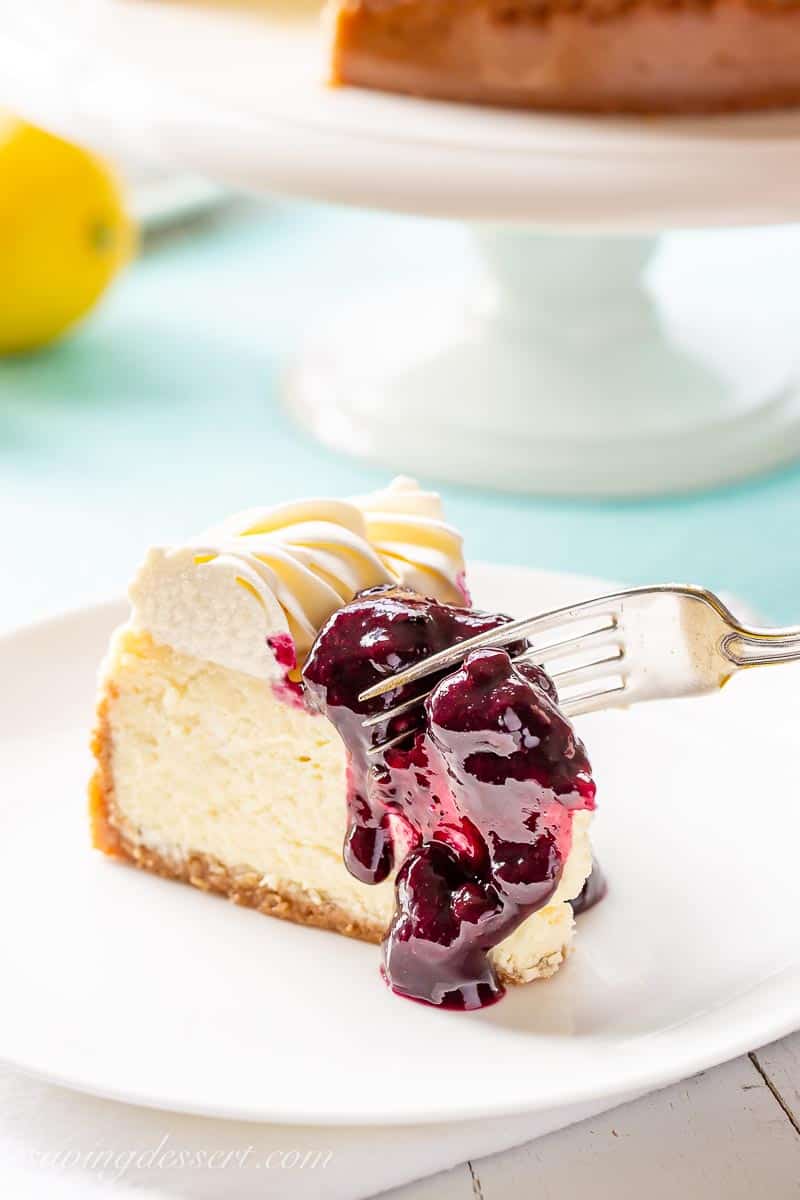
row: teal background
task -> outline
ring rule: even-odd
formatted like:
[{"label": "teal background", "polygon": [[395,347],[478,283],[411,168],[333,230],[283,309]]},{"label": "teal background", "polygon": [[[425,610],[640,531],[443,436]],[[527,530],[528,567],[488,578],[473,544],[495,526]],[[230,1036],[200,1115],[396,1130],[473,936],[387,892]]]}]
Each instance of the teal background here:
[{"label": "teal background", "polygon": [[[7,624],[120,591],[146,544],[186,535],[238,508],[304,494],[346,494],[380,485],[388,472],[327,451],[295,428],[278,403],[284,374],[325,317],[362,297],[396,284],[467,283],[473,268],[464,233],[451,225],[313,207],[275,204],[205,221],[188,234],[155,241],[116,287],[99,311],[71,337],[45,353],[0,363],[0,530],[3,542],[0,614]],[[441,485],[450,517],[465,533],[468,557],[600,575],[629,582],[690,581],[738,592],[771,621],[800,621],[800,565],[795,534],[800,514],[800,466],[753,481],[683,498],[630,502],[550,500]]]}]

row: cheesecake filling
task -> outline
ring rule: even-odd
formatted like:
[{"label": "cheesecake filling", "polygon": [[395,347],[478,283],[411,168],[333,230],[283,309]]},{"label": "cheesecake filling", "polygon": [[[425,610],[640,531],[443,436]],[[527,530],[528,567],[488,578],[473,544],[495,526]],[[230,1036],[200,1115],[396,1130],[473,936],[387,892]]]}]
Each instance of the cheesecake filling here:
[{"label": "cheesecake filling", "polygon": [[[595,787],[584,747],[558,706],[555,685],[539,667],[511,660],[525,645],[473,651],[458,670],[437,679],[425,703],[400,716],[364,729],[362,720],[422,694],[432,681],[422,681],[362,704],[357,697],[374,683],[442,649],[509,621],[507,617],[440,603],[404,589],[381,587],[369,590],[332,615],[316,639],[302,673],[310,705],[326,715],[342,736],[348,755],[348,821],[343,855],[349,872],[364,883],[379,884],[396,871],[394,915],[383,943],[383,974],[394,992],[439,1007],[471,1010],[496,1002],[504,992],[488,953],[555,896],[570,851],[574,813],[595,808]],[[371,748],[405,734],[400,743],[373,756]]]}]

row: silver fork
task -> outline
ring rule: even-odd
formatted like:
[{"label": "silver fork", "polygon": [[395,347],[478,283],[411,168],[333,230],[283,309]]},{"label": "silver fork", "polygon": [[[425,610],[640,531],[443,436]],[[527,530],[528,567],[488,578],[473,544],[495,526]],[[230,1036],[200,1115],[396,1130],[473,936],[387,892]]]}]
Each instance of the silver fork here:
[{"label": "silver fork", "polygon": [[[532,645],[512,660],[545,666],[558,688],[561,708],[571,717],[603,709],[628,706],[646,701],[701,695],[720,689],[738,669],[800,660],[800,627],[760,628],[742,625],[713,592],[689,585],[662,585],[630,589],[506,624],[455,645],[377,683],[358,697],[362,703],[445,670],[455,670],[471,651],[488,647],[504,647],[527,638]],[[363,720],[364,727],[371,728],[420,708],[429,692],[422,694]],[[377,755],[406,739],[413,725],[394,738],[371,747],[369,755]]]}]

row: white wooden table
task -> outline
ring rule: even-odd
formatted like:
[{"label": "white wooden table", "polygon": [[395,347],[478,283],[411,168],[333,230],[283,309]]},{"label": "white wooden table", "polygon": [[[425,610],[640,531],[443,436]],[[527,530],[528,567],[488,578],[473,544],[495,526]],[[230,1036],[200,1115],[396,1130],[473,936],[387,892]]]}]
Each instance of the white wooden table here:
[{"label": "white wooden table", "polygon": [[584,1196],[591,1200],[785,1200],[800,1198],[800,1032],[787,1039],[610,1112],[505,1153],[469,1164],[391,1193],[391,1200],[534,1200],[572,1200]]}]

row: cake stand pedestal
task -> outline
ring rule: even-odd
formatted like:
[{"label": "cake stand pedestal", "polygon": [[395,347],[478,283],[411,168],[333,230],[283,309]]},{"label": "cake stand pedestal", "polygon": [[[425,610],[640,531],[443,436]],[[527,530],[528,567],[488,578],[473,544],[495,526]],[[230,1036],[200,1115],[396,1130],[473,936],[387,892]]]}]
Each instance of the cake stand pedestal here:
[{"label": "cake stand pedestal", "polygon": [[[309,347],[290,379],[287,406],[304,425],[331,446],[422,474],[517,490],[565,494],[644,494],[695,488],[771,466],[800,453],[800,396],[790,362],[753,360],[734,371],[680,343],[658,311],[645,282],[645,267],[656,245],[650,238],[551,236],[495,230],[474,231],[487,270],[485,288],[470,296],[430,290],[351,310]],[[716,311],[721,341],[748,336],[726,312],[722,286]]]},{"label": "cake stand pedestal", "polygon": [[390,262],[375,300],[362,311],[344,309],[341,321],[315,338],[291,372],[285,403],[306,428],[332,446],[401,468],[454,480],[542,493],[628,495],[697,488],[775,466],[800,454],[799,305],[789,292],[773,323],[781,344],[768,347],[749,319],[765,298],[785,290],[786,263],[741,306],[751,278],[685,280],[684,291],[696,318],[692,328],[677,328],[644,282],[655,230],[777,223],[795,219],[800,188],[800,112],[720,118],[641,120],[563,117],[487,110],[348,90],[333,92],[323,86],[315,22],[286,20],[286,5],[225,8],[96,0],[30,0],[5,14],[0,33],[0,101],[52,129],[106,151],[129,150],[242,187],[468,221],[486,268],[484,285],[458,295],[431,286],[406,297],[389,297]]}]

